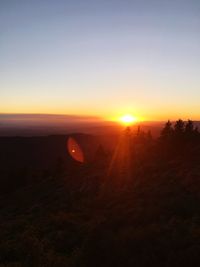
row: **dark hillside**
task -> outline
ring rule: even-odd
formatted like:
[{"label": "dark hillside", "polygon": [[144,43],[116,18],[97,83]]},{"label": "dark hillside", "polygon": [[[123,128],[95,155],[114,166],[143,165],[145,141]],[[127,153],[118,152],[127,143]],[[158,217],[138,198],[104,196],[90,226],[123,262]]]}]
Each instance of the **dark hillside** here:
[{"label": "dark hillside", "polygon": [[[23,168],[27,167],[43,169],[49,168],[56,163],[58,159],[62,159],[66,163],[71,160],[67,150],[67,141],[70,135],[54,135],[56,136],[28,137],[0,137],[0,169]],[[99,139],[91,135],[81,134],[71,134],[70,136],[76,139],[83,147],[88,149],[95,146],[95,150],[99,143]]]},{"label": "dark hillside", "polygon": [[[184,125],[179,121],[175,126],[168,123],[157,140],[152,139],[151,134],[140,130],[133,134],[129,128],[123,133],[113,154],[104,153],[103,149],[99,149],[93,160],[81,164],[68,158],[68,163],[58,161],[54,168],[34,168],[21,172],[13,170],[13,180],[4,180],[8,171],[2,172],[2,180],[5,184],[1,187],[0,206],[0,261],[2,266],[11,267],[40,267],[44,266],[49,267],[109,267],[134,266],[139,267],[172,266],[177,267],[200,266],[200,142],[198,129],[191,128],[191,123]],[[58,149],[58,144],[65,144],[66,137],[51,137],[35,139],[34,153],[38,154],[36,147],[40,149],[44,142],[46,146],[54,140],[54,149],[66,153],[65,149]],[[15,142],[15,149],[21,146]]]}]

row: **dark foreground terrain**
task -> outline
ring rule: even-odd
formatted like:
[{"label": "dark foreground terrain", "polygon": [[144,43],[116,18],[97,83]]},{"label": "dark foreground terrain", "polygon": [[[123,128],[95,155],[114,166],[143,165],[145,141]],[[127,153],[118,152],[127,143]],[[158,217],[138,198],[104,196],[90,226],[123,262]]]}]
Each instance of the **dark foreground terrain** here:
[{"label": "dark foreground terrain", "polygon": [[137,133],[132,133],[130,129],[126,130],[116,144],[114,152],[104,146],[95,137],[85,136],[73,136],[84,146],[84,153],[89,154],[85,163],[79,163],[73,160],[66,151],[66,142],[67,136],[34,138],[0,138],[1,179],[0,196],[0,267],[7,267],[87,267],[113,267],[134,266],[139,267],[200,266],[200,134],[191,122],[184,123],[179,120],[173,127],[168,121],[159,138],[153,140],[150,132],[145,133],[138,129]]}]

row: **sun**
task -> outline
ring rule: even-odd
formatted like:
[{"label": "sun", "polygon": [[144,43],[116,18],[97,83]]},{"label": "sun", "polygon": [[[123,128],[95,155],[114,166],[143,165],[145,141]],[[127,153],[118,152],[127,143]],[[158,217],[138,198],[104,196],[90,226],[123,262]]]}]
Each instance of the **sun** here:
[{"label": "sun", "polygon": [[129,114],[125,114],[127,115],[122,115],[124,116],[120,117],[120,121],[124,124],[128,126],[137,121],[137,118]]}]

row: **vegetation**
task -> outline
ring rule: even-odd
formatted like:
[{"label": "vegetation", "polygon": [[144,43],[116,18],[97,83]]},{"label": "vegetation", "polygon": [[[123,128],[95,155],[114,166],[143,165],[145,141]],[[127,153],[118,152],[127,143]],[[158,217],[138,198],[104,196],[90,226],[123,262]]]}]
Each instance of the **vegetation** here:
[{"label": "vegetation", "polygon": [[174,124],[168,121],[163,129],[159,138],[153,139],[150,132],[145,133],[139,127],[137,133],[132,133],[131,129],[127,129],[116,146],[116,150],[112,153],[105,152],[102,146],[98,149],[93,161],[84,164],[80,164],[73,161],[66,162],[59,158],[50,168],[34,168],[27,166],[20,169],[1,170],[0,221],[0,267],[7,267],[102,267],[117,267],[128,266],[143,267],[200,266],[200,167],[199,163],[200,155],[200,134],[192,121],[184,122],[180,120]]}]

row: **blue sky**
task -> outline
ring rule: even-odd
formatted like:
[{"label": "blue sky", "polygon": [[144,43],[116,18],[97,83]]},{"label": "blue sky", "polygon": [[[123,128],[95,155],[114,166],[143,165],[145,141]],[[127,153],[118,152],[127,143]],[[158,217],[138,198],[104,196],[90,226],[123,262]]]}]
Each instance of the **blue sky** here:
[{"label": "blue sky", "polygon": [[109,116],[130,112],[139,117],[147,119],[161,119],[178,117],[200,119],[199,101],[200,97],[200,1],[153,1],[149,0],[143,1],[113,1],[60,1],[42,1],[0,0],[0,113],[56,113]]}]

